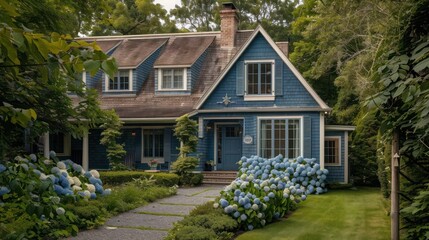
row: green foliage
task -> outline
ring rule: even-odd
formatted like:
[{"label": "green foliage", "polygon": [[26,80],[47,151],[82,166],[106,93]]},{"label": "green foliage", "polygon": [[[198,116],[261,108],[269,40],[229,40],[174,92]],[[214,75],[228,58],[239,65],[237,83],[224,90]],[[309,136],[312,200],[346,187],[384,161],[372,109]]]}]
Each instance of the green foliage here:
[{"label": "green foliage", "polygon": [[100,173],[100,177],[105,184],[114,185],[118,185],[126,183],[136,181],[133,179],[142,179],[142,181],[146,181],[143,179],[148,179],[155,180],[156,185],[162,186],[171,187],[179,184],[179,176],[175,174],[171,173],[151,173],[140,171],[104,171]]},{"label": "green foliage", "polygon": [[407,239],[429,239],[429,227],[427,224],[429,221],[429,183],[427,183],[424,188],[417,196],[413,197],[413,201],[412,204],[402,209],[401,213],[406,221],[404,227],[407,229],[406,236]]},{"label": "green foliage", "polygon": [[362,111],[358,118],[356,130],[352,134],[352,140],[350,148],[350,155],[349,162],[350,160],[351,177],[354,184],[358,185],[375,186],[379,186],[379,180],[377,177],[378,166],[377,157],[374,153],[377,149],[378,144],[377,141],[377,134],[379,122],[375,115],[375,111],[365,112]]},{"label": "green foliage", "polygon": [[175,239],[179,240],[186,239],[194,239],[225,240],[230,239],[234,236],[234,232],[238,230],[237,222],[233,219],[223,213],[220,209],[214,209],[212,205],[212,201],[207,203],[199,206],[192,210],[189,216],[187,216],[182,220],[175,224],[174,228],[170,230],[168,235],[166,239],[171,240]]},{"label": "green foliage", "polygon": [[172,169],[180,176],[190,173],[195,169],[199,162],[198,158],[194,157],[179,157],[172,165]]},{"label": "green foliage", "polygon": [[128,211],[137,207],[156,200],[162,198],[172,195],[176,194],[176,186],[170,187],[155,186],[153,187],[142,187],[132,183],[115,187],[111,195],[105,197],[100,199],[100,201],[105,209],[111,214],[115,215],[124,212]]},{"label": "green foliage", "polygon": [[119,117],[114,110],[109,110],[104,112],[104,116],[103,123],[100,127],[104,129],[101,135],[100,144],[106,146],[107,150],[107,157],[109,161],[110,168],[113,170],[124,170],[123,158],[126,154],[126,151],[124,149],[124,145],[116,142],[116,141],[121,135],[121,129],[124,123],[120,121]]},{"label": "green foliage", "polygon": [[119,34],[126,35],[135,34],[173,32],[177,31],[174,22],[170,20],[166,10],[159,4],[155,4],[153,0],[128,0],[124,1],[110,0],[104,0],[105,6],[95,15],[97,16],[92,23],[92,25],[84,31],[93,35],[115,35]]},{"label": "green foliage", "polygon": [[[19,17],[26,18],[20,14],[30,12],[34,8],[38,6],[39,2],[27,0],[21,4],[17,1],[8,1],[0,0],[0,12],[2,23],[0,27],[0,90],[0,142],[0,156],[7,159],[16,155],[11,151],[6,151],[11,146],[23,148],[23,133],[25,128],[27,143],[29,143],[46,131],[53,133],[60,132],[68,132],[75,136],[81,136],[88,128],[98,125],[102,113],[97,101],[97,92],[93,89],[84,90],[81,76],[84,69],[92,74],[101,69],[110,75],[116,70],[116,65],[114,60],[102,52],[100,48],[94,43],[89,44],[82,41],[74,41],[70,35],[63,35],[53,32],[48,35],[40,34],[22,26],[27,24]],[[76,94],[79,98],[74,104],[68,94]],[[27,9],[21,13],[22,8]],[[45,4],[44,0],[40,4]],[[51,9],[50,5],[47,9]],[[43,18],[47,17],[43,14]]]},{"label": "green foliage", "polygon": [[181,143],[180,152],[180,156],[184,157],[188,154],[196,151],[196,149],[198,142],[197,131],[198,133],[198,125],[196,121],[190,119],[188,114],[186,114],[176,119],[176,125],[174,131],[174,136],[176,136]]}]

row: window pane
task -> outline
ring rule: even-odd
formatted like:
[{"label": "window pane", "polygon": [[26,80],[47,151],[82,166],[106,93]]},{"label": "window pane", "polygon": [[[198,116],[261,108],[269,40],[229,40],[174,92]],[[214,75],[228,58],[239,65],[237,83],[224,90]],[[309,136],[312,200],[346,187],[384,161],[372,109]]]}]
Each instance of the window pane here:
[{"label": "window pane", "polygon": [[258,64],[247,64],[247,94],[259,94],[258,85]]},{"label": "window pane", "polygon": [[275,120],[274,123],[274,129],[275,134],[274,139],[274,155],[273,157],[277,156],[280,154],[282,154],[284,156],[286,156],[286,135],[285,120]]},{"label": "window pane", "polygon": [[259,94],[271,94],[272,92],[272,77],[271,79],[272,70],[271,72],[272,64],[270,63],[265,63],[261,64],[261,93]]},{"label": "window pane", "polygon": [[299,156],[300,154],[300,123],[299,125],[300,120],[296,119],[289,119],[288,124],[288,157],[291,158],[295,158]]},{"label": "window pane", "polygon": [[272,121],[270,120],[262,120],[261,123],[261,130],[260,134],[261,138],[260,139],[261,143],[261,147],[260,151],[261,157],[265,158],[269,158],[272,157]]},{"label": "window pane", "polygon": [[175,69],[174,72],[174,79],[173,88],[178,89],[183,89],[183,69]]},{"label": "window pane", "polygon": [[144,130],[143,138],[144,144],[144,157],[151,157],[156,158],[163,157],[164,147],[163,145],[164,141],[163,130],[161,129],[146,129],[148,130]]},{"label": "window pane", "polygon": [[165,89],[171,89],[172,87],[172,72],[174,72],[170,69],[163,69],[162,72],[162,88]]},{"label": "window pane", "polygon": [[337,139],[326,139],[325,142],[325,163],[332,164],[339,164],[339,140]]},{"label": "window pane", "polygon": [[58,155],[58,153],[62,153],[66,152],[64,150],[65,145],[64,140],[64,134],[62,133],[59,133],[55,134],[51,134],[49,137],[49,144],[50,150],[52,150],[56,152]]}]

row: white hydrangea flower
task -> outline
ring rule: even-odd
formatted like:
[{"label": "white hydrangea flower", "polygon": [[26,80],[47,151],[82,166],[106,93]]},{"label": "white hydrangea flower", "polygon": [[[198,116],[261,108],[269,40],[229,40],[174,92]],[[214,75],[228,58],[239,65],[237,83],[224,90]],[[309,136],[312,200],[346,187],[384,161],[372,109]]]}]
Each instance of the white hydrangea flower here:
[{"label": "white hydrangea flower", "polygon": [[65,209],[61,207],[60,207],[56,209],[56,213],[59,215],[63,215],[65,213]]},{"label": "white hydrangea flower", "polygon": [[90,173],[91,173],[93,177],[98,178],[96,179],[100,178],[100,175],[98,171],[96,170],[91,170]]},{"label": "white hydrangea flower", "polygon": [[80,191],[83,189],[79,186],[75,185],[71,187],[73,188],[71,189],[75,192]]},{"label": "white hydrangea flower", "polygon": [[85,189],[84,194],[85,198],[89,198],[91,194],[90,191],[86,190]]},{"label": "white hydrangea flower", "polygon": [[47,178],[47,176],[43,173],[42,172],[39,178],[41,180],[46,180]]},{"label": "white hydrangea flower", "polygon": [[66,169],[66,166],[64,162],[58,162],[57,165],[58,168],[61,169]]},{"label": "white hydrangea flower", "polygon": [[77,177],[75,177],[71,178],[73,179],[74,185],[79,186],[81,186],[81,182],[79,178]]},{"label": "white hydrangea flower", "polygon": [[68,176],[67,178],[70,184],[70,185],[74,185],[75,183],[74,184],[74,179],[72,177]]},{"label": "white hydrangea flower", "polygon": [[214,203],[213,206],[214,208],[218,208],[219,206],[219,204],[218,203]]},{"label": "white hydrangea flower", "polygon": [[94,185],[92,184],[85,183],[86,186],[88,191],[91,193],[95,193],[95,189],[96,190]]}]

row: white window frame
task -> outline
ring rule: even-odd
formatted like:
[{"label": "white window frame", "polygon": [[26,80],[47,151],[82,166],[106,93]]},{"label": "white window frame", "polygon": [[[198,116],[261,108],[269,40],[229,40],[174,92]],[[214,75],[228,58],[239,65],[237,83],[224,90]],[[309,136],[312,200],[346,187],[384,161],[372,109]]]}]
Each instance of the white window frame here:
[{"label": "white window frame", "polygon": [[[163,126],[152,126],[150,127],[145,127],[141,129],[141,150],[142,148],[141,155],[141,163],[146,163],[150,165],[150,160],[154,160],[153,159],[157,160],[159,164],[164,163],[165,163],[165,156],[161,157],[148,157],[144,155],[144,134],[146,129],[146,131],[151,130],[163,130],[167,127]],[[165,150],[165,146],[163,142],[163,151]],[[164,132],[163,133],[164,135]]]},{"label": "white window frame", "polygon": [[[187,89],[187,68],[177,67],[170,67],[168,68],[158,68],[158,85],[157,90],[160,91],[186,91]],[[175,69],[180,70],[178,69],[183,70],[183,80],[182,78],[183,83],[183,85],[182,83],[183,88],[162,88],[163,76],[163,71],[166,70],[172,70],[174,71]],[[174,77],[174,74],[173,75]]]},{"label": "white window frame", "polygon": [[[264,116],[262,117],[257,117],[257,155],[261,157],[261,139],[260,132],[261,124],[261,120],[278,120],[299,119],[300,123],[300,156],[303,156],[304,150],[304,117],[302,116],[288,116],[284,117],[280,116]],[[287,156],[282,156],[285,157],[289,157]]]},{"label": "white window frame", "polygon": [[[326,160],[326,156],[324,156],[324,165],[327,166],[341,166],[341,158],[342,160],[341,151],[341,146],[342,148],[341,141],[341,136],[325,136],[324,141],[331,140],[337,140],[338,142],[338,146],[336,155],[337,153],[338,155],[338,163],[327,163]],[[326,146],[326,142],[324,145],[324,149]],[[324,155],[326,155],[326,151],[324,151]]]},{"label": "white window frame", "polygon": [[[119,68],[117,73],[115,74],[119,74],[121,70],[122,71],[126,71],[128,70],[129,78],[129,88],[127,89],[109,89],[109,84],[110,76],[106,74],[105,75],[105,91],[108,92],[117,92],[132,91],[133,87],[133,69],[124,69]],[[115,77],[114,75],[113,77]]]},{"label": "white window frame", "polygon": [[[245,92],[244,97],[244,101],[274,101],[275,99],[275,62],[274,58],[269,60],[247,60],[244,62],[245,66],[244,69],[245,73],[245,87],[244,85]],[[248,72],[247,67],[248,69],[248,64],[254,64],[256,63],[271,63],[272,67],[271,71],[272,71],[271,77],[272,85],[272,89],[271,94],[264,94],[260,95],[250,94],[252,95],[247,94],[248,84]]]}]

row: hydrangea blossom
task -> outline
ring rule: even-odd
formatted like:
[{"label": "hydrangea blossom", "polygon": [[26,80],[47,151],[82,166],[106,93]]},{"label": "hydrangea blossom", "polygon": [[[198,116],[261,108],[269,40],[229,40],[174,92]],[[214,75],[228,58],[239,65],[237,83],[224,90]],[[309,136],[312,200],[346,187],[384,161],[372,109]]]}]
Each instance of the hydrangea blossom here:
[{"label": "hydrangea blossom", "polygon": [[221,192],[222,197],[218,203],[215,203],[214,207],[222,207],[225,213],[229,214],[237,220],[241,227],[250,230],[254,228],[262,227],[268,222],[281,217],[288,211],[289,203],[293,201],[298,203],[307,199],[307,195],[314,193],[319,194],[326,191],[324,181],[328,172],[326,169],[320,169],[320,165],[315,162],[315,159],[305,159],[301,157],[294,159],[284,159],[280,154],[277,158],[266,159],[255,156],[248,158],[242,157],[239,163],[240,167],[237,180],[236,179]]}]

